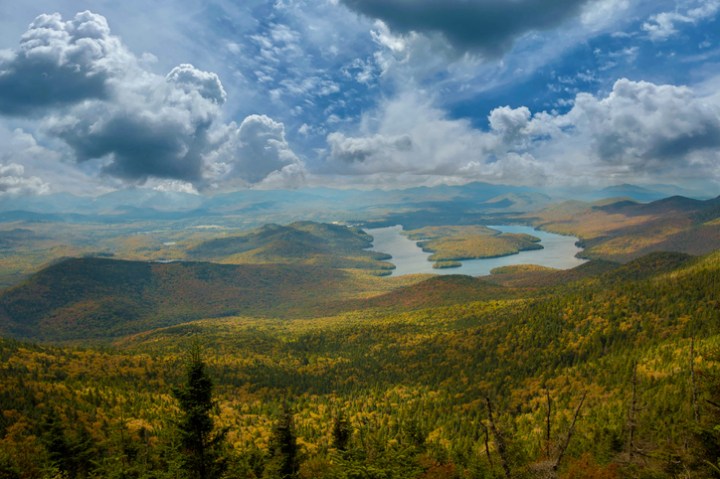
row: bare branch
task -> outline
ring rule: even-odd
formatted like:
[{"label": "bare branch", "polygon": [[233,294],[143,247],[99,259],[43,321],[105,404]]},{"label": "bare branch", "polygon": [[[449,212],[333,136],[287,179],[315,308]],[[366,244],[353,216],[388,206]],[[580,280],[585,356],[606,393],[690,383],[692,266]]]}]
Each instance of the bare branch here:
[{"label": "bare branch", "polygon": [[575,411],[573,419],[565,439],[565,441],[559,451],[558,456],[553,467],[556,472],[560,463],[568,447],[575,429],[575,426],[581,410],[587,395],[587,392],[585,391]]},{"label": "bare branch", "polygon": [[508,461],[507,460],[507,449],[505,441],[502,435],[495,424],[492,413],[492,405],[489,397],[486,397],[489,424],[492,431],[501,461],[504,472],[507,479],[511,479],[511,473]]}]

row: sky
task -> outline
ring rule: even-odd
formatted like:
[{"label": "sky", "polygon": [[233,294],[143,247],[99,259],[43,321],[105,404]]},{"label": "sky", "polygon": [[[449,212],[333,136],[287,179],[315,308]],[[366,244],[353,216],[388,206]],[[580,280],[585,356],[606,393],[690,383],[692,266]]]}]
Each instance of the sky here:
[{"label": "sky", "polygon": [[68,192],[85,196],[138,187],[206,195],[245,188],[278,189],[308,187],[391,188],[484,181],[491,183],[548,187],[600,187],[617,184],[676,185],[707,195],[720,195],[720,0],[150,0],[31,0],[0,0],[0,197]]}]

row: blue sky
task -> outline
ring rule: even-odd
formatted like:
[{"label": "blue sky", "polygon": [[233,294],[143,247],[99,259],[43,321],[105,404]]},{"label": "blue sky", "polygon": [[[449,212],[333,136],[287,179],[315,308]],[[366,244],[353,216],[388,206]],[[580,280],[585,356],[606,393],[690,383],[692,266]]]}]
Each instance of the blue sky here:
[{"label": "blue sky", "polygon": [[647,1],[641,0],[285,0],[274,1],[158,0],[153,2],[90,0],[35,0],[31,2],[0,1],[0,187],[0,195],[31,195],[65,191],[90,195],[134,186],[205,194],[242,188],[293,188],[305,186],[384,188],[483,181],[516,185],[598,187],[621,183],[672,184],[716,195],[720,181],[720,0]]}]

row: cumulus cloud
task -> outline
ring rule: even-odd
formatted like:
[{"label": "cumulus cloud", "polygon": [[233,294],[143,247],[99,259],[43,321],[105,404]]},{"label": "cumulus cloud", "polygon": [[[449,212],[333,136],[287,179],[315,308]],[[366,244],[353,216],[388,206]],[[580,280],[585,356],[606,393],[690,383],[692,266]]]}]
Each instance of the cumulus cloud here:
[{"label": "cumulus cloud", "polygon": [[227,126],[220,141],[221,146],[210,154],[207,159],[213,166],[213,178],[223,181],[240,180],[249,184],[259,183],[274,173],[277,173],[272,181],[276,183],[284,177],[289,183],[294,184],[301,180],[304,170],[304,165],[291,148],[286,139],[284,125],[264,115],[250,115],[243,120],[239,126],[233,123]]},{"label": "cumulus cloud", "polygon": [[25,115],[47,107],[70,104],[89,98],[108,98],[111,80],[133,59],[117,38],[111,35],[107,22],[104,17],[86,11],[78,14],[71,20],[64,22],[59,14],[41,15],[34,20],[21,38],[19,49],[0,60],[0,113],[15,115]]},{"label": "cumulus cloud", "polygon": [[578,94],[573,108],[565,119],[590,138],[594,154],[602,161],[637,168],[689,162],[695,154],[720,146],[720,105],[703,98],[698,98],[690,88],[621,79],[616,82],[611,93],[606,98],[600,99],[588,94]]},{"label": "cumulus cloud", "polygon": [[364,134],[351,136],[340,132],[331,133],[327,138],[329,150],[326,160],[327,172],[338,174],[371,175],[382,173],[396,175],[402,173],[418,176],[458,176],[460,168],[472,161],[484,162],[495,142],[494,136],[474,129],[466,120],[448,118],[443,111],[433,106],[429,100],[415,93],[402,95],[395,99],[384,102],[377,110],[366,113],[362,128]]},{"label": "cumulus cloud", "polygon": [[[582,92],[576,96],[573,108],[565,114],[537,113],[528,118],[525,112],[516,115],[518,121],[511,124],[522,128],[513,128],[512,140],[503,134],[503,147],[531,154],[543,164],[552,175],[550,179],[559,183],[604,178],[627,181],[640,177],[661,181],[675,180],[692,175],[698,178],[717,179],[717,165],[720,160],[720,99],[716,96],[698,96],[690,87],[663,85],[619,79],[605,98]],[[492,112],[507,117],[508,110]]]},{"label": "cumulus cloud", "polygon": [[7,163],[9,164],[0,163],[0,197],[7,195],[11,195],[44,194],[50,192],[50,185],[35,176],[27,176],[22,165],[15,163]]},{"label": "cumulus cloud", "polygon": [[346,164],[359,163],[367,161],[381,161],[384,159],[390,159],[399,152],[410,152],[412,149],[412,139],[407,135],[392,136],[388,137],[378,134],[367,137],[348,137],[341,133],[336,132],[328,135],[327,141],[331,149],[331,155],[334,160],[338,160]]},{"label": "cumulus cloud", "polygon": [[199,70],[190,64],[182,64],[172,69],[166,77],[168,81],[181,89],[188,95],[196,94],[205,99],[221,105],[226,101],[227,97],[226,93],[217,75],[211,72],[206,72]]},{"label": "cumulus cloud", "polygon": [[489,123],[491,130],[500,135],[506,143],[511,143],[524,136],[530,122],[531,114],[529,109],[525,106],[515,109],[505,106],[492,110],[489,116]]},{"label": "cumulus cloud", "polygon": [[451,0],[440,2],[433,0],[340,0],[348,7],[364,15],[382,20],[394,31],[403,34],[413,32],[442,35],[456,50],[463,52],[474,51],[489,57],[498,57],[511,48],[515,40],[529,31],[544,30],[549,29],[578,14],[590,0],[519,0],[510,2],[505,0]]},{"label": "cumulus cloud", "polygon": [[46,129],[72,147],[79,162],[102,160],[104,173],[130,181],[141,182],[149,177],[172,178],[187,181],[200,181],[203,171],[202,154],[208,146],[207,137],[208,131],[220,114],[219,105],[225,97],[222,87],[214,74],[198,70],[189,65],[184,65],[173,70],[167,78],[149,75],[139,81],[125,83],[114,92],[113,101],[82,102],[71,109],[53,115],[46,120]]},{"label": "cumulus cloud", "polygon": [[564,114],[541,112],[533,113],[526,107],[499,107],[490,112],[488,131],[477,130],[464,121],[448,118],[443,112],[412,96],[390,102],[367,115],[364,127],[368,134],[356,136],[334,133],[327,136],[329,170],[335,173],[382,175],[392,183],[393,175],[402,171],[424,181],[428,175],[450,179],[496,181],[513,184],[596,184],[601,181],[632,181],[638,177],[658,181],[701,179],[720,180],[717,166],[720,162],[720,96],[698,96],[691,88],[620,79],[606,97],[582,93],[577,95],[572,109]]},{"label": "cumulus cloud", "polygon": [[271,174],[291,165],[302,165],[284,138],[284,125],[264,116],[250,116],[239,125],[222,123],[221,117],[227,94],[218,76],[183,63],[162,76],[151,72],[113,36],[105,18],[90,12],[82,12],[66,23],[59,14],[38,16],[22,37],[20,48],[0,58],[0,114],[40,117],[40,127],[45,134],[62,140],[68,145],[76,162],[128,183],[142,184],[153,178],[173,180],[168,187],[203,186],[211,182],[240,178],[249,184],[258,183]]}]

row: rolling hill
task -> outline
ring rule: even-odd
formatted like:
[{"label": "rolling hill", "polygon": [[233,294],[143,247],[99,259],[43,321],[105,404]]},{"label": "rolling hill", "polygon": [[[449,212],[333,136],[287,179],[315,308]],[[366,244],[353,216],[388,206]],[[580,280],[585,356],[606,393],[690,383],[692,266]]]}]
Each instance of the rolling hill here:
[{"label": "rolling hill", "polygon": [[303,265],[226,265],[198,262],[154,263],[98,258],[66,259],[42,270],[20,284],[0,293],[0,332],[14,337],[50,340],[70,340],[96,338],[108,338],[202,318],[244,314],[265,317],[292,313],[302,315],[327,303],[357,294],[355,287],[363,282],[351,274],[337,269]]},{"label": "rolling hill", "polygon": [[[643,257],[620,266],[593,261],[576,269],[577,281],[505,296],[509,289],[464,276],[435,277],[356,304],[358,309],[306,318],[229,316],[155,327],[135,334],[112,336],[102,349],[35,345],[0,338],[0,397],[7,411],[0,420],[0,448],[7,464],[40,478],[40,467],[52,462],[42,454],[48,413],[55,411],[69,441],[90,457],[119,458],[89,465],[99,477],[109,477],[109,471],[136,467],[144,472],[166,470],[177,406],[170,393],[180,380],[183,354],[200,340],[204,346],[217,404],[216,424],[228,430],[228,453],[242,478],[257,478],[261,466],[269,463],[272,432],[285,402],[292,405],[304,479],[333,478],[346,471],[371,470],[375,477],[414,478],[536,477],[587,478],[676,478],[678,467],[689,477],[713,477],[704,449],[718,440],[716,415],[720,308],[716,291],[720,280],[720,254],[697,258],[665,253]],[[175,265],[94,263],[74,260],[33,279],[36,297],[58,306],[48,277],[66,271],[64,285],[76,294],[100,297],[113,290],[141,294],[152,286],[157,265],[172,290],[188,277],[219,287],[239,271],[237,266],[197,264]],[[334,448],[331,426],[341,413],[351,428],[347,453]],[[538,476],[561,444],[570,445],[557,473]],[[78,279],[89,267],[95,270],[91,285]],[[570,438],[572,417],[580,413]],[[507,449],[500,450],[498,437],[504,438]]]},{"label": "rolling hill", "polygon": [[679,196],[675,196],[648,203],[639,203],[627,200],[612,202],[605,201],[597,203],[568,202],[556,205],[528,216],[535,226],[552,232],[575,235],[580,238],[585,249],[582,254],[585,258],[626,262],[653,252],[669,251],[695,255],[708,254],[720,247],[720,198],[702,201]]},{"label": "rolling hill", "polygon": [[290,264],[322,265],[327,267],[364,269],[379,272],[391,270],[395,266],[385,261],[391,257],[384,254],[368,250],[372,244],[372,237],[359,229],[341,225],[311,222],[294,222],[286,226],[268,224],[244,234],[218,238],[203,242],[189,249],[188,254],[190,258],[223,263]]}]

